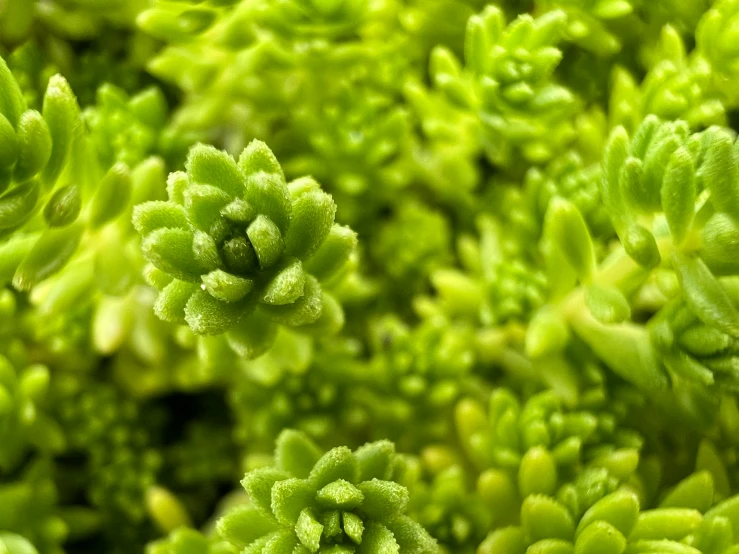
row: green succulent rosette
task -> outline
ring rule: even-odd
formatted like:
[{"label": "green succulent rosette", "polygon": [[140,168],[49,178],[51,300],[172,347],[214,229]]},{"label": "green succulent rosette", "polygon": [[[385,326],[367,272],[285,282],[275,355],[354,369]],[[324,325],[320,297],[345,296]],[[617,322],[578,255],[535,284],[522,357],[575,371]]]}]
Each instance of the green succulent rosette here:
[{"label": "green succulent rosette", "polygon": [[168,184],[169,200],[145,203],[134,208],[134,224],[143,238],[142,248],[146,259],[151,263],[150,280],[162,288],[154,310],[161,319],[177,323],[187,323],[195,333],[205,335],[225,333],[234,349],[250,356],[261,354],[273,341],[279,325],[331,332],[342,326],[343,316],[340,305],[320,287],[320,280],[330,276],[343,266],[354,248],[356,237],[348,228],[334,224],[335,204],[313,179],[305,177],[287,184],[278,161],[265,144],[255,140],[244,150],[237,163],[230,155],[200,144],[190,151],[185,172],[171,173]]},{"label": "green succulent rosette", "polygon": [[250,498],[250,504],[235,509],[219,520],[216,528],[225,539],[243,549],[243,553],[277,553],[290,552],[319,553],[436,553],[436,543],[420,525],[405,514],[409,501],[408,490],[392,478],[402,462],[389,441],[369,443],[353,452],[345,447],[338,447],[324,453],[302,433],[286,429],[278,438],[275,453],[276,467],[266,467],[248,472],[242,483]]}]

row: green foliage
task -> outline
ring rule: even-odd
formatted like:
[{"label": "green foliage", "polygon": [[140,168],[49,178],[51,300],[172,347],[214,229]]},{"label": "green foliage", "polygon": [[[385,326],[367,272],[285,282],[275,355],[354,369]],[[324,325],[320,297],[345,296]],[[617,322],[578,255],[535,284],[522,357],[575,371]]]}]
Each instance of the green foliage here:
[{"label": "green foliage", "polygon": [[285,553],[734,554],[739,551],[739,342],[739,147],[737,141],[737,0],[499,0],[0,0],[0,553],[220,554]]},{"label": "green foliage", "polygon": [[[147,260],[171,280],[160,292],[155,309],[160,318],[173,323],[187,323],[195,333],[209,335],[228,332],[228,341],[244,355],[255,357],[270,347],[279,324],[293,327],[310,326],[323,331],[339,330],[343,317],[334,300],[323,290],[307,264],[315,254],[319,261],[312,270],[320,275],[325,269],[340,268],[351,252],[355,237],[334,223],[335,204],[313,179],[303,178],[287,183],[277,160],[266,145],[255,141],[243,151],[238,163],[226,153],[201,145],[194,147],[188,156],[187,173],[171,173],[168,183],[168,202],[151,202],[136,206],[133,223],[143,238],[142,249]],[[332,234],[350,246],[343,250],[332,249],[329,256],[321,256],[321,247]]]},{"label": "green foliage", "polygon": [[338,447],[322,454],[319,448],[302,433],[286,429],[278,438],[275,451],[276,466],[257,469],[247,473],[242,483],[249,496],[250,503],[227,513],[217,524],[218,533],[234,545],[247,551],[278,552],[296,548],[310,552],[326,551],[330,547],[341,552],[436,552],[436,543],[420,525],[405,514],[409,499],[408,490],[392,479],[402,462],[395,452],[392,443],[385,441],[366,444],[353,452],[345,447]]}]

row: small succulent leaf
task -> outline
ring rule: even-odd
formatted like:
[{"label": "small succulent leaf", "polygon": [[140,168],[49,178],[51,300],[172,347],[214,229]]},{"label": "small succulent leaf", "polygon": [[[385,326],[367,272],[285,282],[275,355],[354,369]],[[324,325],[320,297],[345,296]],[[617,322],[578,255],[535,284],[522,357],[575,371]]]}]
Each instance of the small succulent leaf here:
[{"label": "small succulent leaf", "polygon": [[197,259],[193,250],[194,231],[178,228],[159,228],[148,234],[142,242],[142,248],[145,258],[156,267],[178,279],[191,282],[200,282],[202,274],[206,272]]},{"label": "small succulent leaf", "polygon": [[255,469],[248,472],[242,480],[241,484],[247,493],[252,503],[259,507],[264,513],[271,513],[272,489],[275,483],[289,478],[289,474],[281,470],[269,467]]},{"label": "small succulent leaf", "polygon": [[268,319],[263,316],[260,312],[256,311],[246,315],[226,333],[226,338],[230,347],[239,355],[247,359],[255,359],[268,351],[272,346],[277,338],[278,326]]},{"label": "small succulent leaf", "polygon": [[232,197],[227,193],[216,186],[210,185],[196,184],[187,186],[183,192],[184,207],[191,223],[201,231],[208,232],[218,220],[222,218],[221,211],[226,206],[232,201]]},{"label": "small succulent leaf", "polygon": [[595,267],[595,256],[591,236],[583,216],[575,205],[564,199],[556,197],[550,203],[547,215],[547,226],[550,232],[550,237],[564,255],[583,283],[590,283]]},{"label": "small succulent leaf", "polygon": [[19,137],[16,136],[16,132],[11,123],[0,113],[0,169],[5,170],[10,170],[16,163],[18,159],[20,147],[19,146]]},{"label": "small succulent leaf", "polygon": [[631,540],[659,540],[663,539],[680,541],[683,537],[693,534],[702,523],[703,517],[699,511],[686,508],[661,508],[641,512],[629,538]]},{"label": "small succulent leaf", "polygon": [[392,533],[399,546],[401,552],[409,554],[431,554],[438,551],[438,547],[435,539],[426,531],[422,525],[406,515],[402,515],[389,519],[383,523]]},{"label": "small succulent leaf", "polygon": [[676,254],[674,260],[675,267],[683,294],[687,303],[700,320],[707,325],[713,326],[734,337],[739,337],[739,313],[733,304],[726,291],[700,258]]},{"label": "small succulent leaf", "polygon": [[673,238],[676,244],[682,244],[692,224],[695,211],[695,204],[697,192],[695,177],[695,171],[691,154],[686,149],[681,147],[676,150],[672,155],[665,171],[661,191],[661,203]]},{"label": "small succulent leaf", "polygon": [[116,163],[102,179],[95,195],[92,199],[92,203],[90,211],[90,223],[93,228],[99,227],[112,220],[125,210],[131,197],[132,182],[129,168],[124,163]]},{"label": "small succulent leaf", "polygon": [[602,286],[594,284],[586,288],[585,295],[586,304],[592,315],[599,322],[605,324],[620,323],[631,318],[631,310],[629,302],[620,290],[615,287],[609,286]]},{"label": "small succulent leaf", "polygon": [[285,254],[296,257],[302,260],[306,260],[314,254],[330,233],[334,220],[336,206],[330,195],[321,191],[309,191],[299,196],[293,200],[291,221],[289,229],[285,236]]},{"label": "small succulent leaf", "polygon": [[159,294],[154,306],[154,311],[157,316],[164,321],[172,323],[181,324],[185,324],[185,308],[192,295],[198,290],[198,285],[191,283],[182,281],[175,279],[163,288]]},{"label": "small succulent leaf", "polygon": [[82,200],[79,187],[75,185],[70,185],[56,189],[44,208],[44,218],[50,227],[64,227],[74,222],[79,216],[82,206]]},{"label": "small succulent leaf", "polygon": [[234,326],[251,308],[247,298],[236,302],[224,302],[215,298],[203,290],[196,290],[189,300],[185,308],[185,320],[193,332],[200,335],[217,335],[225,332]]},{"label": "small succulent leaf", "polygon": [[342,512],[341,517],[342,517],[343,529],[346,535],[356,544],[361,544],[364,530],[364,524],[359,516],[350,512]]},{"label": "small succulent leaf", "polygon": [[337,334],[344,326],[345,320],[344,312],[340,302],[332,295],[323,291],[321,297],[320,317],[314,322],[301,326],[301,332],[318,336],[329,336]]},{"label": "small succulent leaf", "polygon": [[315,516],[311,510],[306,508],[302,510],[295,526],[295,531],[297,536],[300,541],[310,552],[314,553],[318,551],[324,529],[323,525],[316,520]]},{"label": "small succulent leaf", "polygon": [[387,481],[376,479],[359,483],[356,487],[364,494],[361,510],[371,518],[377,520],[382,521],[394,515],[404,513],[407,507],[409,500],[409,494],[407,489],[403,486],[392,481]]},{"label": "small succulent leaf", "polygon": [[24,182],[35,176],[42,171],[50,159],[53,145],[51,135],[48,126],[40,113],[34,110],[28,110],[22,116],[18,126],[17,134],[19,150],[18,159],[14,168],[13,177],[18,182]]},{"label": "small succulent leaf", "polygon": [[634,492],[628,489],[622,489],[605,496],[590,507],[582,517],[578,525],[577,536],[592,522],[601,520],[610,524],[625,536],[629,536],[637,521],[640,508],[638,498]]},{"label": "small succulent leaf", "polygon": [[55,75],[50,80],[43,100],[42,115],[48,126],[51,138],[52,148],[49,159],[42,173],[43,181],[48,184],[55,183],[66,163],[71,147],[76,127],[81,125],[79,108],[76,98],[66,80],[60,75]]},{"label": "small succulent leaf", "polygon": [[172,202],[158,201],[150,201],[135,206],[132,219],[134,227],[142,237],[146,237],[150,233],[161,228],[178,228],[187,229],[189,225],[185,209],[181,206]]},{"label": "small succulent leaf", "polygon": [[259,264],[262,269],[267,269],[275,265],[282,255],[285,246],[278,227],[267,217],[263,215],[259,215],[248,227],[246,233],[259,261]]},{"label": "small succulent leaf", "polygon": [[229,511],[217,521],[216,528],[219,535],[231,543],[241,548],[246,547],[254,541],[279,529],[277,522],[268,512],[254,506],[239,506]]},{"label": "small succulent leaf", "polygon": [[32,249],[17,269],[13,279],[13,286],[18,290],[27,291],[40,282],[59,271],[69,260],[74,254],[79,244],[83,231],[83,227],[79,225],[72,225],[64,228],[50,229],[43,233]]},{"label": "small succulent leaf", "polygon": [[284,525],[295,525],[302,512],[305,508],[311,508],[315,506],[315,501],[316,491],[306,479],[290,478],[285,480],[277,481],[273,486],[271,492],[271,511],[279,522]]},{"label": "small succulent leaf", "polygon": [[285,235],[288,231],[291,222],[292,206],[290,194],[286,183],[282,174],[258,172],[247,176],[246,181],[246,200],[256,213],[261,214],[273,221],[279,230],[281,235]]},{"label": "small succulent leaf", "polygon": [[362,542],[357,548],[357,554],[400,554],[400,547],[394,537],[392,532],[379,522],[370,522],[367,526],[364,532]]},{"label": "small succulent leaf", "polygon": [[38,180],[32,180],[14,188],[0,196],[0,230],[13,228],[21,225],[31,217],[39,199],[40,191],[40,186]]},{"label": "small succulent leaf", "polygon": [[363,445],[356,450],[354,454],[358,464],[359,472],[358,481],[368,481],[372,479],[388,480],[391,479],[396,463],[397,457],[394,444],[386,440],[382,440]]},{"label": "small succulent leaf", "polygon": [[362,503],[364,496],[359,489],[349,482],[342,479],[338,479],[329,483],[320,489],[316,495],[316,500],[320,506],[327,509],[346,510],[353,510]]},{"label": "small succulent leaf", "polygon": [[284,179],[284,174],[279,162],[269,147],[263,142],[259,140],[252,140],[242,153],[239,159],[238,165],[245,176],[260,172],[275,174],[279,175]]},{"label": "small succulent leaf", "polygon": [[570,541],[574,538],[575,529],[572,517],[565,507],[555,500],[549,497],[541,495],[531,495],[524,500],[521,510],[521,526],[533,541],[549,538],[555,538]]},{"label": "small succulent leaf", "polygon": [[305,289],[306,275],[299,260],[294,259],[275,275],[267,285],[261,294],[260,301],[266,304],[279,306],[293,303],[304,294]]},{"label": "small succulent leaf", "polygon": [[574,554],[588,554],[596,552],[607,554],[622,554],[626,549],[627,543],[626,539],[617,529],[607,522],[603,521],[595,521],[586,527],[577,538],[574,549]]},{"label": "small succulent leaf", "polygon": [[4,59],[0,58],[0,112],[10,123],[13,127],[17,127],[22,113],[25,109],[25,103],[22,91]]},{"label": "small succulent leaf", "polygon": [[320,282],[329,279],[340,271],[348,262],[358,243],[356,233],[349,228],[334,223],[329,234],[326,239],[311,258],[305,264],[306,271],[316,277]]},{"label": "small succulent leaf", "polygon": [[309,477],[310,481],[319,489],[333,482],[341,479],[351,483],[356,483],[359,478],[359,466],[354,454],[346,447],[337,447],[328,451],[319,459],[311,470]]},{"label": "small succulent leaf", "polygon": [[714,481],[710,471],[698,471],[678,483],[667,495],[660,503],[660,508],[691,508],[697,510],[702,513],[706,512],[711,506],[714,500]]},{"label": "small succulent leaf", "polygon": [[213,297],[224,302],[236,302],[244,298],[254,287],[254,281],[233,275],[220,269],[216,269],[202,276],[202,281],[205,286],[205,290]]},{"label": "small succulent leaf", "polygon": [[739,172],[733,150],[733,141],[728,132],[721,130],[715,130],[711,133],[712,139],[706,151],[704,161],[700,168],[701,180],[711,193],[711,201],[718,211],[726,213],[739,221]]},{"label": "small succulent leaf", "polygon": [[240,198],[244,196],[245,190],[244,179],[234,159],[227,153],[209,145],[197,144],[190,149],[186,163],[187,176],[192,184],[210,185],[222,190],[232,198]]},{"label": "small succulent leaf", "polygon": [[520,465],[518,477],[519,488],[522,498],[534,494],[553,495],[557,484],[557,471],[556,462],[551,453],[541,446],[536,446],[529,449],[523,457]]},{"label": "small succulent leaf", "polygon": [[305,284],[304,295],[291,304],[280,306],[273,306],[262,304],[261,308],[264,313],[277,322],[289,326],[298,327],[316,322],[321,316],[323,307],[322,298],[323,294],[321,288],[316,279],[307,274]]},{"label": "small succulent leaf", "polygon": [[282,470],[286,471],[295,477],[302,479],[308,478],[312,469],[321,457],[322,453],[318,446],[302,432],[288,429],[281,432],[276,442],[275,455],[275,460],[278,468]]}]

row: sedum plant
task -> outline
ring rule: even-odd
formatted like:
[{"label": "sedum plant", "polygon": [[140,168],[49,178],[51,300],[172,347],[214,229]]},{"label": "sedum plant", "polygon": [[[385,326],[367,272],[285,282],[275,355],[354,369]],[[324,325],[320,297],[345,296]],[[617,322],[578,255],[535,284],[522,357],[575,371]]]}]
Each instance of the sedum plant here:
[{"label": "sedum plant", "polygon": [[302,433],[286,429],[277,439],[275,453],[275,467],[266,467],[247,473],[242,482],[250,500],[249,504],[228,513],[218,521],[217,530],[225,539],[248,552],[371,552],[426,553],[436,552],[436,543],[420,525],[405,514],[409,499],[408,490],[393,479],[402,462],[395,453],[393,445],[387,441],[366,444],[353,452],[345,447],[338,447],[324,453]]},{"label": "sedum plant", "polygon": [[0,0],[0,554],[352,554],[736,554],[739,550],[739,156],[737,143],[737,0],[423,0]]},{"label": "sedum plant", "polygon": [[171,173],[168,182],[168,200],[141,204],[134,210],[134,225],[143,238],[142,250],[151,267],[149,278],[161,288],[155,309],[160,318],[175,323],[186,322],[195,333],[205,335],[227,333],[228,342],[249,358],[263,353],[273,342],[279,325],[333,333],[342,326],[343,316],[339,304],[321,288],[320,282],[342,268],[356,244],[356,237],[350,229],[334,223],[335,203],[312,178],[303,178],[287,183],[279,163],[265,144],[255,140],[246,148],[237,162],[226,153],[203,145],[193,147],[188,156],[187,173]]}]

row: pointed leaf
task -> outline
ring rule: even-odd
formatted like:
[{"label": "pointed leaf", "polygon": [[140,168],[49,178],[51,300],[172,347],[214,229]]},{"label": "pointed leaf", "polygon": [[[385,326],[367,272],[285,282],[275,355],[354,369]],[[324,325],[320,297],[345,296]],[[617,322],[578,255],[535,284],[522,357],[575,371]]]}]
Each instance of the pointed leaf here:
[{"label": "pointed leaf", "polygon": [[270,349],[274,343],[277,335],[278,326],[266,318],[260,312],[256,311],[246,315],[226,333],[226,338],[230,347],[239,355],[247,359],[253,359],[259,357]]},{"label": "pointed leaf", "polygon": [[225,332],[235,325],[247,312],[250,308],[247,298],[237,302],[228,303],[218,300],[203,290],[196,290],[187,303],[185,310],[185,320],[194,333],[204,335],[215,335]]},{"label": "pointed leaf", "polygon": [[285,251],[287,255],[296,257],[302,260],[306,260],[314,254],[329,234],[334,222],[336,206],[329,194],[319,190],[317,191],[310,191],[300,195],[293,201],[291,223],[285,238]]},{"label": "pointed leaf", "polygon": [[60,270],[74,254],[81,238],[83,230],[81,225],[72,225],[65,228],[47,230],[41,237],[30,252],[17,269],[13,279],[13,286],[19,290],[29,290],[35,285]]},{"label": "pointed leaf", "polygon": [[695,211],[696,190],[695,175],[692,158],[687,149],[679,147],[672,155],[665,171],[661,191],[661,201],[663,210],[666,216],[669,227],[676,244],[682,243],[692,223]]},{"label": "pointed leaf", "polygon": [[322,453],[318,446],[303,433],[290,429],[282,431],[277,439],[275,451],[275,460],[278,467],[296,477],[303,479],[308,477],[312,469],[321,457]]},{"label": "pointed leaf", "polygon": [[17,182],[21,183],[33,177],[46,166],[51,156],[51,135],[49,127],[41,114],[34,110],[29,110],[22,115],[18,128],[18,160],[13,171],[13,177]]},{"label": "pointed leaf", "polygon": [[409,500],[409,493],[407,489],[401,485],[392,481],[385,481],[377,479],[373,479],[358,484],[357,487],[364,495],[364,500],[362,503],[362,511],[371,518],[379,520],[384,520],[394,515],[404,513],[407,507]]},{"label": "pointed leaf", "polygon": [[686,302],[697,316],[707,325],[713,326],[734,337],[739,337],[739,313],[726,292],[701,259],[680,254],[676,254],[674,259],[675,267]]},{"label": "pointed leaf", "polygon": [[271,491],[271,508],[272,512],[278,521],[284,525],[295,525],[304,509],[314,507],[316,491],[306,479],[289,478],[284,480],[279,481],[274,484]]},{"label": "pointed leaf", "polygon": [[275,305],[281,305],[290,304],[294,302],[304,294],[306,276],[300,261],[295,259],[273,277],[262,293],[260,301],[266,304]]},{"label": "pointed leaf", "polygon": [[246,232],[257,256],[261,268],[266,269],[271,267],[279,260],[284,248],[284,244],[279,229],[270,219],[263,215],[259,215],[249,226]]},{"label": "pointed leaf", "polygon": [[264,467],[248,472],[242,480],[241,484],[248,494],[251,502],[257,505],[264,513],[271,513],[272,493],[272,489],[275,483],[289,478],[289,474],[283,471],[269,467]]},{"label": "pointed leaf", "polygon": [[187,174],[192,184],[210,185],[224,191],[232,198],[243,197],[246,189],[243,177],[234,159],[227,153],[208,145],[198,144],[190,149],[186,164]]},{"label": "pointed leaf", "polygon": [[227,512],[216,524],[216,529],[219,535],[233,544],[241,548],[245,547],[258,539],[279,529],[278,524],[270,514],[261,509],[249,505],[245,506],[238,506]]}]

